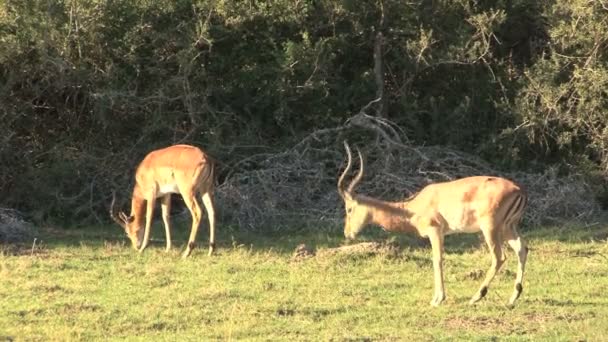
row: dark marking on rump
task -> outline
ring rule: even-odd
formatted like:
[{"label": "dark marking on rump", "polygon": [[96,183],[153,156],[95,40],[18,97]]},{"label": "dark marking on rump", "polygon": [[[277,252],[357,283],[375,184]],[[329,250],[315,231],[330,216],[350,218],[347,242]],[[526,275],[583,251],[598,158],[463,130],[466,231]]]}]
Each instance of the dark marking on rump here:
[{"label": "dark marking on rump", "polygon": [[486,286],[484,286],[480,291],[480,295],[479,299],[481,299],[485,297],[488,291],[488,287]]},{"label": "dark marking on rump", "polygon": [[511,204],[505,215],[504,220],[505,221],[512,217],[514,214],[518,212],[519,207],[522,202],[524,197],[522,194],[518,193],[517,192],[516,197],[516,198]]}]

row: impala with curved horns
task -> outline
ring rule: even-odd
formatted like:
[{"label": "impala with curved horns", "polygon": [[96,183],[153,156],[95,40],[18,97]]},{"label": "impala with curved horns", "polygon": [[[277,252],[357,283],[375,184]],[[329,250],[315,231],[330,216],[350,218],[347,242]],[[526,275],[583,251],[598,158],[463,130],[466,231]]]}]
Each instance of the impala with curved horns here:
[{"label": "impala with curved horns", "polygon": [[344,180],[352,165],[352,155],[348,144],[344,142],[348,158],[347,167],[338,179],[338,191],[344,201],[346,212],[344,234],[347,239],[354,239],[367,224],[375,224],[390,232],[413,232],[429,238],[432,247],[434,278],[434,295],[430,305],[437,306],[446,299],[444,284],[443,267],[444,239],[445,235],[455,233],[475,233],[481,231],[490,250],[492,263],[481,286],[471,300],[470,304],[477,302],[487,294],[489,284],[506,259],[501,251],[505,240],[518,257],[518,266],[514,291],[509,301],[509,305],[513,305],[523,290],[522,284],[528,249],[518,233],[517,226],[521,219],[527,202],[527,196],[519,186],[504,178],[485,176],[468,177],[452,181],[430,184],[413,196],[401,202],[389,202],[355,194],[354,190],[363,177],[364,171],[363,159],[359,149],[360,170],[350,184],[345,189]]},{"label": "impala with curved horns", "polygon": [[166,233],[166,251],[171,250],[171,227],[169,218],[171,206],[171,194],[181,194],[192,216],[192,225],[188,244],[182,256],[187,258],[194,247],[197,233],[203,214],[202,210],[196,198],[200,194],[208,216],[210,234],[209,245],[209,256],[213,253],[215,246],[215,213],[213,196],[215,163],[212,159],[197,147],[186,145],[175,145],[150,152],[137,167],[131,205],[131,216],[121,213],[117,214],[115,208],[115,196],[113,196],[110,213],[114,221],[124,228],[132,243],[133,247],[141,252],[146,248],[149,242],[155,202],[157,198],[161,198],[162,216]]}]

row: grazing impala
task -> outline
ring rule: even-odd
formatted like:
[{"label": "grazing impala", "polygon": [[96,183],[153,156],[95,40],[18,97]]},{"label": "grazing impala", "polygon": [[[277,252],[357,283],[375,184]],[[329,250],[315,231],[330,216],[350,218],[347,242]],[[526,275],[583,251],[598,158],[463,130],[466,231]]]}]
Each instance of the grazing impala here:
[{"label": "grazing impala", "polygon": [[352,165],[352,157],[350,147],[344,142],[348,158],[347,167],[338,179],[338,190],[345,203],[346,212],[344,234],[346,238],[353,239],[368,224],[380,225],[384,230],[394,232],[415,232],[430,239],[433,255],[434,283],[434,296],[430,305],[437,306],[443,302],[445,298],[443,271],[443,257],[444,235],[455,233],[473,233],[481,231],[490,250],[492,263],[480,288],[470,301],[470,305],[485,297],[491,281],[504,262],[502,247],[505,240],[518,256],[518,269],[515,282],[515,289],[508,303],[512,306],[523,290],[522,284],[524,271],[528,250],[517,231],[517,226],[523,214],[527,199],[525,193],[514,183],[503,178],[484,176],[469,177],[447,182],[428,185],[415,195],[401,202],[387,202],[354,193],[354,189],[363,177],[364,170],[363,159],[359,150],[360,170],[348,187],[345,190],[344,180]]},{"label": "grazing impala", "polygon": [[148,245],[156,198],[161,198],[162,216],[166,233],[166,251],[171,250],[171,228],[169,219],[171,203],[171,194],[180,193],[192,216],[192,226],[188,244],[182,256],[188,257],[194,247],[197,233],[203,214],[196,197],[200,194],[208,216],[210,233],[209,256],[213,253],[215,246],[214,240],[215,230],[215,214],[213,197],[214,185],[214,163],[212,159],[197,147],[186,145],[176,145],[150,152],[139,165],[136,171],[131,206],[131,216],[127,216],[122,212],[117,215],[114,206],[115,200],[113,196],[110,212],[112,218],[124,228],[134,248],[142,252]]}]

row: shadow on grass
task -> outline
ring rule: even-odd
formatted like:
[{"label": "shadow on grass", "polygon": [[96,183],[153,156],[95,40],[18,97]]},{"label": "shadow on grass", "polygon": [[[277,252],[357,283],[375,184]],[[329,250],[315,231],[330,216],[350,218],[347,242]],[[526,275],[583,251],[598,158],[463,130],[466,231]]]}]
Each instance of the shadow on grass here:
[{"label": "shadow on grass", "polygon": [[[291,255],[298,246],[303,244],[315,250],[336,247],[363,242],[386,242],[396,246],[400,250],[431,250],[428,240],[412,234],[397,234],[387,233],[377,228],[370,228],[355,241],[345,241],[340,228],[330,229],[323,231],[312,231],[301,229],[278,232],[261,232],[249,231],[227,227],[218,227],[216,234],[216,243],[218,251],[229,249],[245,247],[253,251],[263,252],[268,251],[283,255]],[[121,228],[113,225],[82,228],[69,228],[65,229],[48,227],[39,230],[34,241],[12,245],[7,254],[20,255],[26,254],[42,246],[47,249],[65,248],[78,246],[103,247],[108,244],[124,245],[124,248],[131,249],[130,242]],[[472,234],[456,236],[449,236],[446,240],[446,252],[451,253],[463,253],[469,250],[479,248],[481,239],[476,235]],[[174,222],[172,232],[173,249],[181,250],[185,248],[190,231],[189,224],[181,222]],[[148,248],[157,248],[164,249],[166,241],[164,228],[161,222],[153,225],[150,244]],[[196,241],[197,248],[206,250],[208,241],[208,229],[206,224],[200,227]]]},{"label": "shadow on grass", "polygon": [[545,298],[547,299],[536,300],[546,306],[559,307],[570,308],[574,306],[579,306],[581,305],[593,307],[602,307],[606,304],[600,301],[595,302],[593,301],[585,301],[565,300],[561,300],[550,298]]},{"label": "shadow on grass", "polygon": [[[349,242],[344,239],[340,226],[316,231],[301,229],[295,229],[276,232],[257,232],[228,227],[218,226],[216,234],[216,242],[218,251],[241,247],[260,252],[270,251],[283,255],[291,255],[298,246],[303,244],[315,250],[323,248],[332,248],[354,243],[375,241],[389,243],[396,246],[401,253],[405,250],[427,250],[430,254],[431,248],[429,241],[414,234],[398,234],[388,233],[376,227],[367,227],[356,241]],[[130,249],[130,242],[121,228],[113,225],[82,228],[45,228],[38,231],[36,243],[50,249],[74,246],[102,247],[109,243],[123,246]],[[537,241],[555,241],[565,243],[571,242],[604,241],[608,238],[608,225],[597,224],[593,226],[582,226],[546,227],[535,229],[526,228],[520,229],[522,236],[532,245]],[[447,236],[445,240],[445,251],[449,254],[461,254],[486,248],[482,235],[478,234],[457,234]],[[174,249],[182,251],[185,247],[190,231],[189,221],[177,220],[173,225],[172,235]],[[165,248],[165,234],[163,224],[157,221],[152,230],[150,248]],[[9,254],[20,255],[32,252],[36,247],[33,242],[3,246],[3,251]],[[206,250],[208,241],[208,224],[203,224],[199,230],[196,242],[199,249]]]}]

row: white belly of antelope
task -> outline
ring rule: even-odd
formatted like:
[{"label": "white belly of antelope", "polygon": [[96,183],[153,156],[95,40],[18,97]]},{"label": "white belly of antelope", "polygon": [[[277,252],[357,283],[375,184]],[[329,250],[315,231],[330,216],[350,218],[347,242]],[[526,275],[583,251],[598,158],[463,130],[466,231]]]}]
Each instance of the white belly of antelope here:
[{"label": "white belly of antelope", "polygon": [[168,184],[160,185],[158,193],[158,197],[168,194],[173,193],[179,193],[179,191],[176,183],[172,183]]}]

